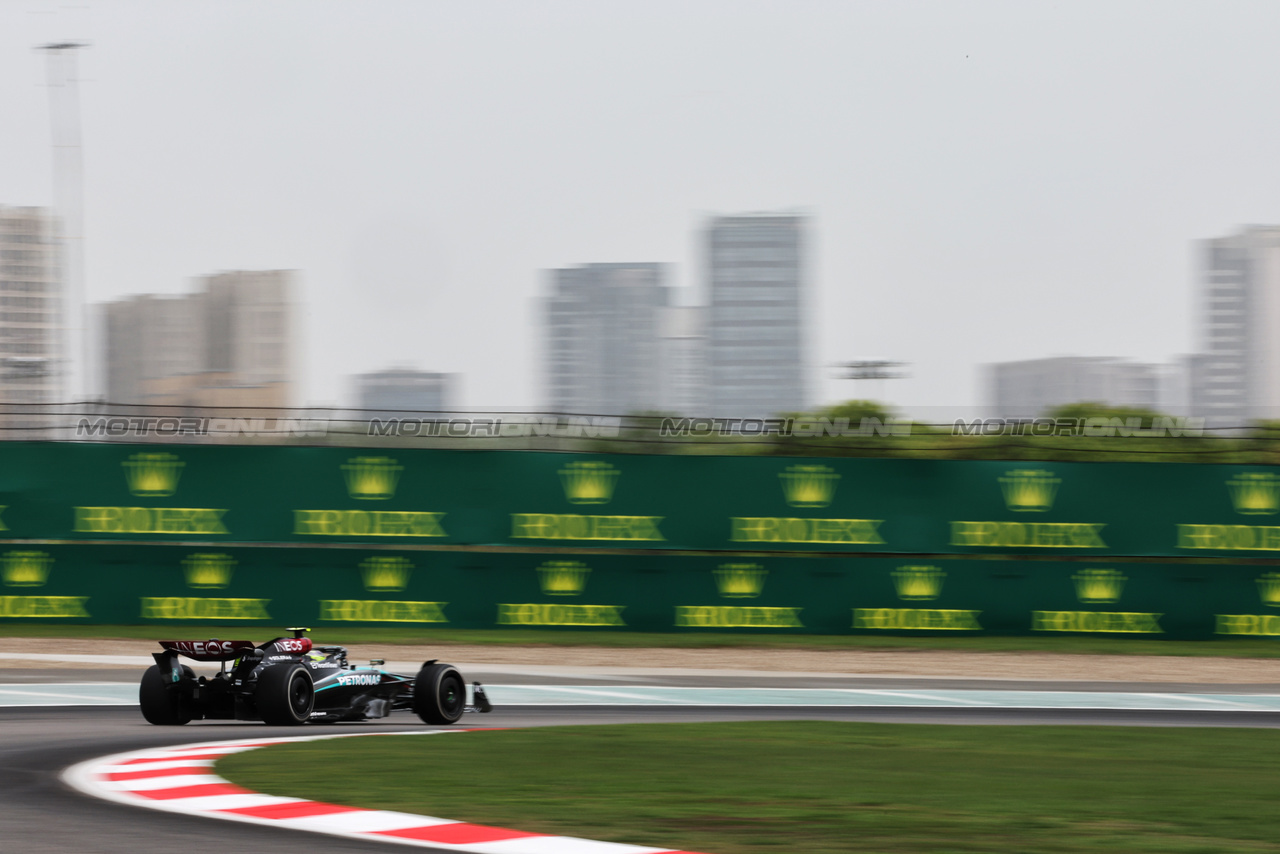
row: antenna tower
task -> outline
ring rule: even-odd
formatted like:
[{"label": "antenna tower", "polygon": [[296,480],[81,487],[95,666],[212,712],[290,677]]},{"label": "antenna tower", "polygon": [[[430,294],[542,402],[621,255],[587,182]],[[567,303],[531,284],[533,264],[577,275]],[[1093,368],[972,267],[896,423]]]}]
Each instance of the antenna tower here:
[{"label": "antenna tower", "polygon": [[86,400],[90,395],[89,336],[85,316],[84,271],[83,167],[76,53],[86,44],[73,42],[46,44],[38,48],[46,53],[53,151],[54,202],[59,236],[62,290],[61,323],[60,397],[65,401]]}]

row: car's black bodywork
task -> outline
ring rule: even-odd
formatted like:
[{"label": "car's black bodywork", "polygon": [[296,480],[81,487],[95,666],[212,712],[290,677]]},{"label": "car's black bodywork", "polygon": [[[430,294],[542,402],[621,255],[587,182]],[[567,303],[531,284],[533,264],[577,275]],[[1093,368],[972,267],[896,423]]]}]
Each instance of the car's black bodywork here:
[{"label": "car's black bodywork", "polygon": [[[473,706],[466,705],[466,685],[456,667],[428,660],[414,677],[382,671],[379,660],[366,667],[348,664],[346,648],[335,646],[313,646],[304,629],[292,629],[293,637],[281,637],[257,646],[252,641],[160,641],[164,651],[152,654],[157,663],[143,674],[138,695],[144,718],[154,725],[177,725],[200,719],[261,721],[277,725],[355,721],[385,717],[393,710],[412,710],[427,724],[453,724],[467,711],[487,712],[492,709],[479,682],[473,685]],[[200,661],[221,663],[221,672],[211,677],[199,676],[177,660],[180,655]]]}]

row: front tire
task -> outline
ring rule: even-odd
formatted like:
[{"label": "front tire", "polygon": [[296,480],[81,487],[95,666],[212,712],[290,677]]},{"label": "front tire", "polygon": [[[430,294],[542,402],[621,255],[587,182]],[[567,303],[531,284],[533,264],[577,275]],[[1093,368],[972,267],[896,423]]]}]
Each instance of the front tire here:
[{"label": "front tire", "polygon": [[466,688],[458,669],[446,664],[430,664],[423,667],[417,675],[414,686],[413,707],[415,712],[425,723],[439,725],[453,724],[461,718],[465,708]]},{"label": "front tire", "polygon": [[[188,699],[182,692],[169,689],[170,681],[158,666],[153,665],[144,672],[139,686],[139,703],[144,720],[154,725],[184,725],[193,719]],[[182,665],[184,678],[195,678],[192,668]]]},{"label": "front tire", "polygon": [[299,725],[307,721],[314,707],[314,683],[311,673],[304,665],[294,663],[290,665],[282,664],[269,667],[263,670],[259,676],[254,696],[258,711],[265,723],[269,725]]}]

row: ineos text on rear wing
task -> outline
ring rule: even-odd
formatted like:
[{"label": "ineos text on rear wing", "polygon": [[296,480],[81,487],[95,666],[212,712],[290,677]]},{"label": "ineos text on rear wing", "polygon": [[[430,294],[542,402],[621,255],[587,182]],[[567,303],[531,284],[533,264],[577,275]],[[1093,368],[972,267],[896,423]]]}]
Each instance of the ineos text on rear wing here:
[{"label": "ineos text on rear wing", "polygon": [[168,652],[179,654],[198,661],[209,662],[218,662],[233,661],[245,652],[257,648],[253,641],[239,640],[220,640],[212,639],[204,641],[176,640],[163,640],[158,642]]}]

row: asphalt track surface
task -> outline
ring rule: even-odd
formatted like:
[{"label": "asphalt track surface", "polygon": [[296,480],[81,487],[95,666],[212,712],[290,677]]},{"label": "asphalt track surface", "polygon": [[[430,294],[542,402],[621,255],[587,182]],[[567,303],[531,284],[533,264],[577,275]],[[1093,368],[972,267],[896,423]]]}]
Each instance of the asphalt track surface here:
[{"label": "asphalt track surface", "polygon": [[[397,850],[387,845],[143,810],[89,798],[69,789],[58,779],[61,770],[80,761],[127,750],[216,740],[280,736],[294,731],[237,722],[199,722],[183,727],[153,727],[144,722],[135,706],[56,707],[0,707],[0,851],[39,854],[46,852],[100,852],[104,854],[156,854],[215,846],[233,851],[258,852],[277,846],[319,852],[385,852]],[[1279,712],[964,708],[718,707],[499,707],[493,714],[465,716],[463,726],[522,727],[624,723],[791,720],[827,720],[996,725],[1067,725],[1280,727]],[[325,727],[325,731],[422,731],[410,716],[398,714],[381,721],[340,727]],[[10,682],[16,671],[0,672],[0,681]]]}]

